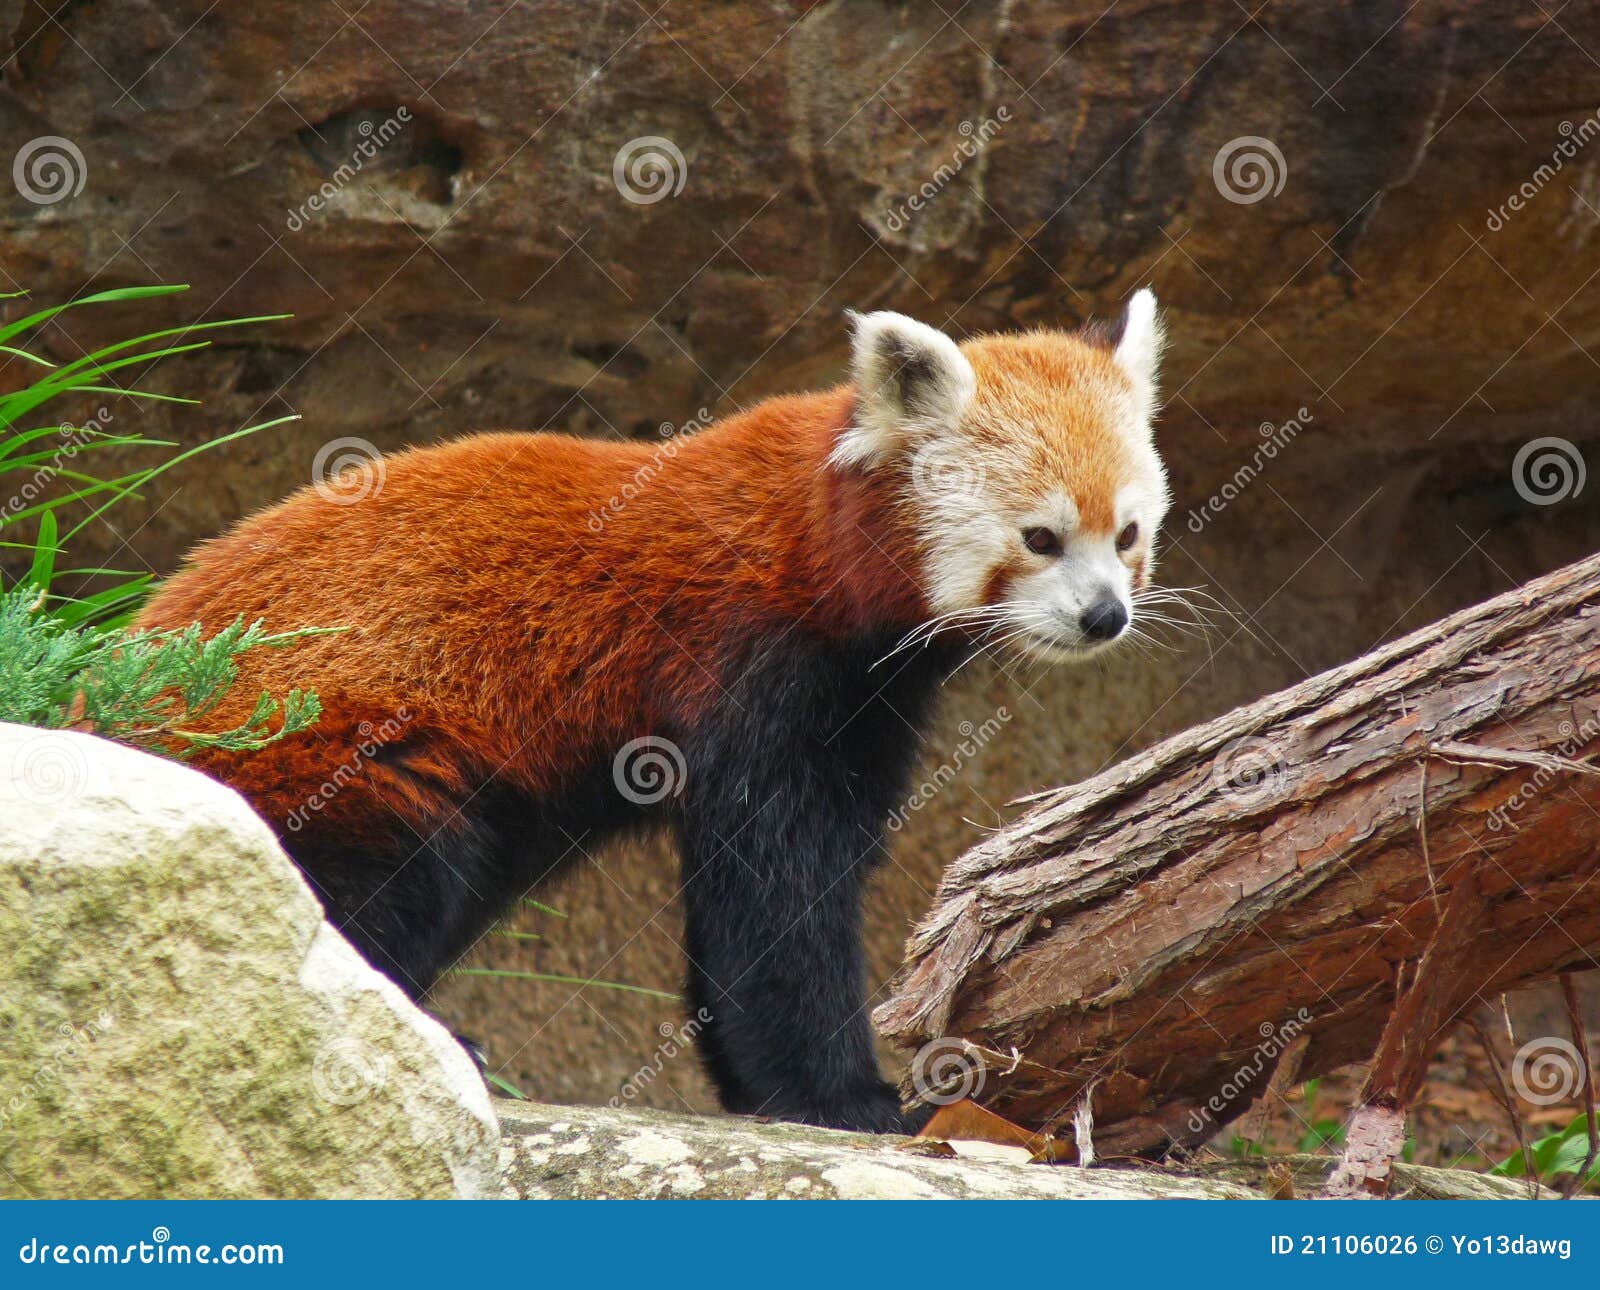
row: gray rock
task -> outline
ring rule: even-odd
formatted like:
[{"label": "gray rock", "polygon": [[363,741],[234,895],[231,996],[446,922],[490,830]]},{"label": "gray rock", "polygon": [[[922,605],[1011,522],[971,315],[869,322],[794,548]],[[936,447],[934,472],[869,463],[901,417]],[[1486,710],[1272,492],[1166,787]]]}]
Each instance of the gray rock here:
[{"label": "gray rock", "polygon": [[1082,1169],[998,1159],[949,1158],[933,1143],[898,1137],[877,1137],[724,1116],[697,1117],[639,1108],[570,1107],[501,1102],[503,1195],[511,1199],[679,1198],[730,1199],[1259,1199],[1259,1194],[1231,1181],[1178,1176],[1156,1169]]},{"label": "gray rock", "polygon": [[92,736],[0,726],[0,1197],[480,1197],[498,1192],[498,1127],[480,1078],[448,1032],[375,971],[323,920],[319,904],[264,824],[234,792],[193,770]]}]

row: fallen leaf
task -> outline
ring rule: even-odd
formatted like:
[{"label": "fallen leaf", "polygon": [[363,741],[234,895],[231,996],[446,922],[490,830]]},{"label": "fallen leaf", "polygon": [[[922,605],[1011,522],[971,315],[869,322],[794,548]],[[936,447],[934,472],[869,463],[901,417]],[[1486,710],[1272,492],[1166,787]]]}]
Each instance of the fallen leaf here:
[{"label": "fallen leaf", "polygon": [[[977,1104],[968,1098],[940,1107],[918,1134],[918,1139],[936,1139],[952,1143],[960,1154],[991,1158],[1013,1158],[1044,1163],[1068,1163],[1076,1160],[1076,1149],[1073,1143],[1032,1132]],[[1026,1151],[1026,1157],[1009,1152],[1002,1157],[993,1153],[975,1153],[961,1150],[960,1143],[978,1143]]]}]

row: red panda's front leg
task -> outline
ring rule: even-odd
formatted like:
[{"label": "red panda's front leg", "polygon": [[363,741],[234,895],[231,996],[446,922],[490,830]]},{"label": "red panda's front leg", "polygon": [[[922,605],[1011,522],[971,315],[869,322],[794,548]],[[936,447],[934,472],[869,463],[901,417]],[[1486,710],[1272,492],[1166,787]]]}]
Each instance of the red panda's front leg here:
[{"label": "red panda's front leg", "polygon": [[697,1041],[726,1109],[833,1127],[878,1132],[913,1132],[895,1090],[879,1073],[869,1021],[861,905],[869,873],[881,858],[886,823],[903,798],[919,727],[948,659],[936,648],[881,671],[871,665],[892,647],[892,638],[830,648],[806,646],[791,640],[766,648],[735,683],[718,713],[686,735],[686,783],[677,807],[688,931],[690,1006],[702,1026]]},{"label": "red panda's front leg", "polygon": [[861,832],[853,805],[795,776],[788,791],[777,790],[769,778],[761,786],[762,800],[701,802],[682,826],[690,1010],[702,1025],[697,1042],[726,1110],[869,1132],[910,1132],[895,1091],[879,1074],[867,1012],[861,905],[868,861],[876,841]]}]

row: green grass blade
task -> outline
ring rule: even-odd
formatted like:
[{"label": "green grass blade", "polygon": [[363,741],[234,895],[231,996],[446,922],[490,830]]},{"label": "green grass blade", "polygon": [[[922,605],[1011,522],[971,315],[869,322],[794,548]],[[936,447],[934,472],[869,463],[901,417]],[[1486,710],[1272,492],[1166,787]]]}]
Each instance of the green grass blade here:
[{"label": "green grass blade", "polygon": [[[278,314],[201,322],[158,330],[96,350],[58,369],[54,380],[87,369],[113,371],[113,365],[102,365],[101,360],[153,341],[248,324],[283,320],[292,316],[287,314]],[[192,345],[159,350],[145,356],[153,359],[169,352],[184,352],[187,348],[202,347],[210,344],[209,340],[196,342]],[[115,366],[123,366],[140,360],[136,357],[120,359]]]},{"label": "green grass blade", "polygon": [[454,970],[453,975],[490,977],[559,983],[587,987],[594,987],[641,994],[673,1001],[681,1001],[681,995],[651,988],[597,979],[506,969],[480,968],[460,968]]},{"label": "green grass blade", "polygon": [[561,911],[531,898],[523,897],[519,903],[548,915],[563,918],[568,917]]},{"label": "green grass blade", "polygon": [[[159,465],[144,472],[139,487],[203,452],[209,451],[233,441],[285,423],[300,420],[300,413],[286,415],[232,432],[218,438],[206,441],[172,457]],[[68,531],[63,541],[69,541],[89,523],[96,519],[117,500],[113,499],[97,509]]]},{"label": "green grass blade", "polygon": [[48,511],[41,516],[34,557],[27,578],[44,591],[48,591],[52,583],[56,556],[60,552],[57,544],[58,528],[54,512]]},{"label": "green grass blade", "polygon": [[[67,310],[91,304],[134,300],[180,293],[189,289],[187,284],[165,284],[148,286],[111,289],[44,309],[0,328],[0,344],[8,342],[21,333],[50,320]],[[24,291],[13,295],[26,295]]]}]

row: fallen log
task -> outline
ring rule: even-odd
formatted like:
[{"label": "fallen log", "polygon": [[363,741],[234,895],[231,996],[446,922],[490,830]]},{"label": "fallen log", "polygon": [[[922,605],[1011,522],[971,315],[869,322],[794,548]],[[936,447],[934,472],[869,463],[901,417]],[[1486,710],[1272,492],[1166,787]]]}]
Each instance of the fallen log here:
[{"label": "fallen log", "polygon": [[[1399,997],[1427,1033],[1390,1035],[1383,1094],[1408,1096],[1434,1044],[1473,1002],[1600,962],[1600,769],[1584,760],[1600,750],[1600,557],[1591,557],[1159,744],[1082,784],[1037,795],[1025,814],[950,864],[876,1023],[892,1040],[919,1051],[904,1080],[907,1097],[926,1104],[965,1095],[1024,1127],[1069,1138],[1074,1111],[1089,1105],[1098,1155],[1145,1154],[1206,1139],[1260,1098],[1287,1052],[1302,1080],[1375,1055]],[[1477,891],[1454,918],[1471,936],[1467,954],[1452,934],[1422,963],[1455,892],[1471,881]]]}]

